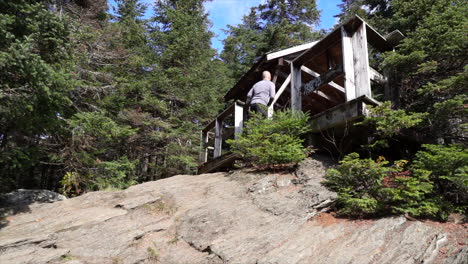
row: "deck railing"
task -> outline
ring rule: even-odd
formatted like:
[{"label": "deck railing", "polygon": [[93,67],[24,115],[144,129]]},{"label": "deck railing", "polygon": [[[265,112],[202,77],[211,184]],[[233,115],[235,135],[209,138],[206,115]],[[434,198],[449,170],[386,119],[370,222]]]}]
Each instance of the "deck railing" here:
[{"label": "deck railing", "polygon": [[[246,109],[244,109],[245,104],[240,101],[235,101],[221,113],[201,131],[201,149],[199,158],[199,162],[203,164],[208,161],[220,157],[223,153],[223,141],[232,137],[237,138],[242,132],[243,127],[246,114]],[[229,118],[233,121],[232,125],[225,122]],[[212,150],[212,156],[210,155]]]}]

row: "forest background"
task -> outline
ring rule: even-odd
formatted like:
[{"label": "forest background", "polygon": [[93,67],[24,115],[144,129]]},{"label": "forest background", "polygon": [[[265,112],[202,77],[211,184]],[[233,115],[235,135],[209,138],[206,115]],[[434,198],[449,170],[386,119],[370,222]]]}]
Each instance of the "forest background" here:
[{"label": "forest background", "polygon": [[[222,98],[240,76],[248,70],[257,57],[268,52],[320,39],[326,30],[315,30],[321,16],[315,1],[295,0],[268,0],[250,10],[238,25],[228,25],[220,54],[211,45],[210,22],[204,6],[206,0],[162,0],[149,7],[138,0],[117,0],[115,13],[108,14],[106,0],[29,0],[9,1],[1,0],[0,8],[0,193],[19,188],[37,188],[54,190],[76,196],[86,191],[126,187],[137,183],[159,179],[178,174],[195,173],[199,141],[199,130],[225,106]],[[418,145],[426,143],[442,145],[454,144],[466,150],[467,74],[467,2],[460,0],[343,0],[339,5],[341,12],[336,19],[343,21],[356,13],[383,34],[399,29],[407,37],[393,53],[383,54],[378,61],[379,70],[393,72],[398,80],[394,85],[399,95],[399,109],[425,114],[424,121],[411,129],[398,131],[399,136],[409,138]],[[403,146],[401,151],[403,158],[411,158],[412,152]],[[154,9],[150,17],[144,17],[146,8]]]}]

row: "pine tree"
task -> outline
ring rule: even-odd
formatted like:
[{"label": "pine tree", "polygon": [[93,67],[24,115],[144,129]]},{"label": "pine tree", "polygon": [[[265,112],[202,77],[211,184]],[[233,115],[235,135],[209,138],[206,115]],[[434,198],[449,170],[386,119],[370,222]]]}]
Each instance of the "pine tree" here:
[{"label": "pine tree", "polygon": [[244,17],[242,23],[236,26],[229,26],[226,32],[228,36],[224,42],[224,47],[221,57],[225,60],[233,74],[232,76],[236,79],[240,77],[254,62],[257,57],[262,55],[267,52],[273,51],[301,44],[315,40],[321,37],[323,32],[314,31],[313,26],[319,22],[319,12],[314,1],[288,0],[270,0],[265,3],[251,9],[250,13]]},{"label": "pine tree", "polygon": [[67,19],[49,10],[46,4],[36,1],[0,1],[0,169],[1,173],[0,192],[6,189],[23,186],[34,186],[40,184],[40,180],[34,173],[35,168],[42,162],[47,162],[46,148],[51,145],[43,145],[45,141],[53,142],[55,138],[52,133],[61,129],[64,123],[62,118],[67,116],[69,112],[70,101],[68,94],[73,83],[70,73],[70,56],[71,48],[69,44],[70,30]]},{"label": "pine tree", "polygon": [[145,43],[145,30],[144,26],[145,22],[142,18],[147,8],[147,6],[138,0],[117,0],[116,2],[117,6],[116,10],[117,16],[117,21],[121,24],[123,29],[123,37],[126,43],[127,47],[131,47],[140,46]]},{"label": "pine tree", "polygon": [[169,0],[157,2],[155,6],[154,27],[151,35],[152,39],[151,45],[157,55],[155,61],[158,66],[153,72],[154,89],[157,95],[167,106],[167,114],[163,119],[167,125],[159,130],[159,137],[164,138],[165,142],[160,150],[158,167],[161,172],[161,178],[178,173],[191,173],[196,166],[196,146],[198,146],[198,128],[216,115],[222,106],[219,100],[229,87],[229,83],[226,79],[224,65],[215,59],[216,52],[210,47],[212,34],[209,30],[209,22],[203,6],[204,0],[194,0],[184,1]]}]

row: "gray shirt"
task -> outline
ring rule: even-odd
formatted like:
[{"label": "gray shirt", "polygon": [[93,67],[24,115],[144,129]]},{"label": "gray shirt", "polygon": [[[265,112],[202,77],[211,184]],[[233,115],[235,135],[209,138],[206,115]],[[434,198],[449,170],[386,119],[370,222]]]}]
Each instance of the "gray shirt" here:
[{"label": "gray shirt", "polygon": [[258,82],[251,88],[246,97],[251,98],[251,104],[261,104],[266,106],[268,103],[270,99],[275,97],[275,84],[272,82],[267,80],[263,80]]}]

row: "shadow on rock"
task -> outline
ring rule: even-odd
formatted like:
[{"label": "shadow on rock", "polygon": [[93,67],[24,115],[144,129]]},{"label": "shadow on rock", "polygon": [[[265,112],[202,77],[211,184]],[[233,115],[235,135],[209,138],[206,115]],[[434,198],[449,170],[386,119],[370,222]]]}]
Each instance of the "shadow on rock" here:
[{"label": "shadow on rock", "polygon": [[66,197],[57,193],[47,190],[33,190],[19,189],[12,192],[6,194],[0,195],[0,230],[9,224],[8,217],[9,216],[22,213],[26,213],[30,212],[30,205],[34,203],[50,203],[58,201],[65,200]]}]

